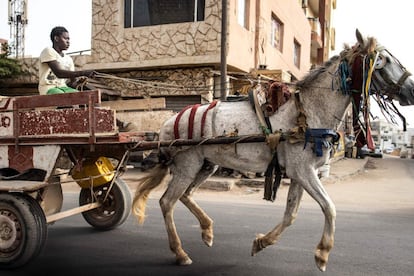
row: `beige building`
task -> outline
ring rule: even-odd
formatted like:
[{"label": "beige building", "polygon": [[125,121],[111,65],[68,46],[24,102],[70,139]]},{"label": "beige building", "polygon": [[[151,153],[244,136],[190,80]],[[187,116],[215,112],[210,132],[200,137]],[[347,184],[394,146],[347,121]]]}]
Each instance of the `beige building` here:
[{"label": "beige building", "polygon": [[[158,0],[148,1],[126,0],[92,0],[92,47],[90,55],[74,56],[76,67],[84,69],[93,69],[106,74],[97,79],[107,87],[103,90],[111,97],[133,98],[156,97],[166,97],[167,108],[177,110],[190,103],[210,101],[221,96],[220,81],[222,54],[222,0]],[[227,86],[229,94],[235,93],[260,74],[287,82],[302,78],[313,65],[322,63],[328,59],[329,52],[334,46],[334,31],[331,25],[331,12],[336,6],[336,0],[227,0],[226,42]],[[0,83],[0,94],[6,95],[33,94],[37,93],[37,80],[38,60],[34,58],[22,60],[28,74],[20,79]]]}]

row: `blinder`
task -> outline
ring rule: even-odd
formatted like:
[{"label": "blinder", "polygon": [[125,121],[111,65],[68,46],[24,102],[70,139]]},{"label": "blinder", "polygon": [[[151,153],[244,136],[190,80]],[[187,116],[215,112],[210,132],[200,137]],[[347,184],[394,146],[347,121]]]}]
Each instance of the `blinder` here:
[{"label": "blinder", "polygon": [[387,60],[383,55],[379,54],[376,59],[375,63],[374,67],[375,65],[375,70],[378,70],[383,68],[387,62]]},{"label": "blinder", "polygon": [[[378,52],[375,60],[373,76],[374,80],[374,87],[386,93],[389,97],[393,98],[393,94],[399,94],[402,86],[406,80],[411,74],[390,52],[385,49],[379,49],[379,51],[386,51],[390,57],[392,57],[394,62],[399,65],[402,72],[402,74],[399,78],[398,81],[394,81],[384,68],[387,63],[390,62],[389,58],[382,54]],[[379,87],[380,83],[386,84],[385,86]]]}]

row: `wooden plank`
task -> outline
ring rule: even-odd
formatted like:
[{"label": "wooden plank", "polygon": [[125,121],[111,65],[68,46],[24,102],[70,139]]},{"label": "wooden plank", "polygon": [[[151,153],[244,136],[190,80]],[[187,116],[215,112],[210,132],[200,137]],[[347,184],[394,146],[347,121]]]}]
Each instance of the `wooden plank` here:
[{"label": "wooden plank", "polygon": [[[134,149],[135,151],[142,150],[156,149],[160,147],[176,147],[186,146],[209,145],[228,144],[235,143],[233,144],[242,143],[261,143],[266,141],[266,136],[262,134],[255,134],[251,135],[233,136],[214,137],[194,139],[178,139],[174,140],[152,141],[140,141]],[[281,141],[286,138],[282,134]]]},{"label": "wooden plank", "polygon": [[35,181],[15,180],[0,180],[1,184],[0,187],[0,191],[5,192],[30,192],[38,190],[48,185],[49,185],[49,183],[44,181]]},{"label": "wooden plank", "polygon": [[60,94],[48,95],[40,95],[30,96],[16,97],[14,103],[15,107],[19,109],[29,109],[41,107],[60,106],[81,105],[85,105],[89,104],[89,99],[91,99],[93,104],[98,104],[100,101],[100,90],[90,91]]},{"label": "wooden plank", "polygon": [[[19,145],[34,145],[32,146],[41,145],[89,145],[89,136],[88,132],[83,134],[68,134],[46,135],[37,136],[33,135],[27,136],[19,136]],[[95,137],[96,139],[95,146],[98,145],[108,146],[109,144],[111,149],[116,146],[124,147],[124,144],[134,144],[141,141],[145,139],[145,133],[141,132],[134,133],[130,132],[126,132],[124,133],[96,133]],[[15,145],[15,138],[11,137],[0,137],[0,145]],[[124,151],[128,149],[126,148],[121,150]]]},{"label": "wooden plank", "polygon": [[165,98],[149,98],[145,99],[124,100],[114,101],[106,101],[101,103],[101,106],[109,107],[112,109],[119,111],[138,110],[161,109],[166,108],[166,103]]},{"label": "wooden plank", "polygon": [[15,97],[18,96],[22,96],[39,95],[38,87],[37,85],[34,87],[0,87],[0,95],[5,96]]},{"label": "wooden plank", "polygon": [[77,214],[90,210],[97,208],[102,205],[100,204],[102,203],[94,202],[96,203],[92,203],[84,205],[62,212],[47,216],[46,219],[47,223],[50,223],[58,220],[64,218]]}]

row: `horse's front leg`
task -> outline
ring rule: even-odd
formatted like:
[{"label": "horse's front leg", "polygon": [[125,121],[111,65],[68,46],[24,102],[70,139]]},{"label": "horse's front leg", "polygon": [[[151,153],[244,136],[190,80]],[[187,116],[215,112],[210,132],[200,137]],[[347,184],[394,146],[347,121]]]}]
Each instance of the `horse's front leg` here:
[{"label": "horse's front leg", "polygon": [[317,266],[321,271],[325,271],[327,264],[330,252],[333,247],[334,243],[335,224],[336,214],[336,209],[334,204],[327,193],[322,184],[317,176],[316,170],[312,170],[309,174],[308,181],[305,182],[304,188],[309,194],[320,206],[324,214],[325,218],[324,230],[322,236],[321,240],[317,246],[315,253],[315,261]]},{"label": "horse's front leg", "polygon": [[281,235],[283,231],[295,221],[300,203],[303,193],[303,188],[299,183],[292,179],[292,181],[290,185],[287,199],[287,203],[282,223],[278,224],[273,230],[269,232],[265,235],[259,234],[254,241],[251,254],[253,256],[264,248],[277,242]]}]

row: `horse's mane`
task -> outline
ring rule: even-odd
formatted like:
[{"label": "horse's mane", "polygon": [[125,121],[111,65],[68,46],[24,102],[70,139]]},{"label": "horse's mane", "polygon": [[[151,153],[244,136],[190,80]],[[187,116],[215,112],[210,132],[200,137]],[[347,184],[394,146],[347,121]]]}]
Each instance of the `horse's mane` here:
[{"label": "horse's mane", "polygon": [[332,65],[337,63],[340,58],[340,56],[336,55],[327,61],[322,65],[310,71],[303,79],[298,81],[296,84],[296,86],[301,88],[310,87],[312,83],[313,86],[316,79],[317,79],[319,75],[326,72]]},{"label": "horse's mane", "polygon": [[341,55],[336,55],[331,58],[322,65],[310,71],[303,79],[298,81],[295,85],[299,88],[303,88],[310,87],[321,74],[326,72],[332,65],[339,63],[339,61],[345,60],[351,65],[352,65],[356,56],[361,55],[365,55],[374,51],[377,46],[377,42],[375,38],[369,36],[364,42],[364,46],[360,43],[355,44],[352,48],[347,45],[344,45],[344,50],[339,54]]}]

